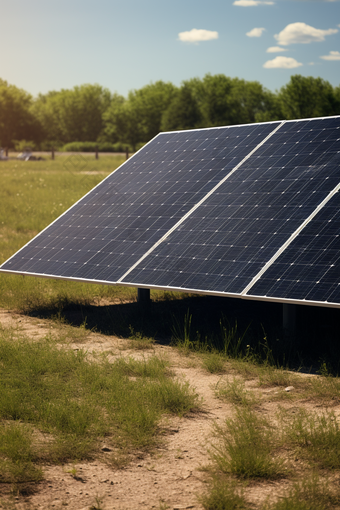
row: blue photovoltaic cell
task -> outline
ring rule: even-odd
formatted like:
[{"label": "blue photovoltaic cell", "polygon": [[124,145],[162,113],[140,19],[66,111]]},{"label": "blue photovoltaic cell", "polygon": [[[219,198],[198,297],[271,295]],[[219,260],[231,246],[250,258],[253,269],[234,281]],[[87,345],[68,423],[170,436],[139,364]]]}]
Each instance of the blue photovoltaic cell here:
[{"label": "blue photovoltaic cell", "polygon": [[147,285],[232,294],[240,294],[267,262],[340,181],[340,173],[338,155],[340,150],[339,133],[340,120],[336,118],[294,122],[287,122],[234,173],[162,243],[132,271],[122,281],[137,285]]},{"label": "blue photovoltaic cell", "polygon": [[317,302],[340,303],[340,197],[338,191],[332,198],[293,241],[249,291],[248,295],[274,298],[303,300]]},{"label": "blue photovoltaic cell", "polygon": [[2,270],[24,273],[109,282],[114,283],[156,242],[198,202],[237,164],[276,127],[272,124],[242,126],[167,133],[159,135],[93,190],[10,259],[1,266]]}]

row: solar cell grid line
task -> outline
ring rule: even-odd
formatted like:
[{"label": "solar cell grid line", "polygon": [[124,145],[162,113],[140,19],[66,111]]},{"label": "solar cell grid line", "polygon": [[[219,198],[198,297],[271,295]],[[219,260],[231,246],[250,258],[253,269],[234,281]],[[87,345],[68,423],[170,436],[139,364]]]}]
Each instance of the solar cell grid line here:
[{"label": "solar cell grid line", "polygon": [[[138,286],[146,285],[187,291],[239,296],[261,269],[327,196],[340,181],[340,171],[337,159],[340,149],[340,116],[330,119],[314,119],[299,121],[289,121],[238,168],[229,179],[168,236],[124,278],[123,283]],[[300,155],[297,148],[300,139],[306,140],[306,134],[318,144],[332,136],[336,144],[330,148],[325,146],[323,150],[318,150],[314,143],[304,144]],[[296,144],[288,146],[286,153],[276,155],[282,144],[282,138],[289,136],[294,138]],[[187,263],[183,272],[179,267],[189,248],[193,254],[193,271]],[[307,165],[305,161],[314,151],[313,161]],[[203,248],[208,248],[208,255],[202,255]],[[200,281],[204,281],[206,286],[202,289]],[[266,152],[269,145],[272,151]]]},{"label": "solar cell grid line", "polygon": [[304,229],[282,253],[248,292],[249,298],[285,302],[311,304],[321,306],[340,307],[340,199],[338,191],[324,206],[319,212],[307,225]]},{"label": "solar cell grid line", "polygon": [[0,271],[41,276],[108,283],[116,283],[127,270],[222,179],[276,127],[277,123],[266,123],[259,125],[246,125],[177,132],[161,133],[45,229],[1,266]]},{"label": "solar cell grid line", "polygon": [[120,283],[147,257],[163,242],[187,219],[192,215],[194,211],[200,207],[222,184],[234,174],[245,161],[249,158],[279,129],[285,122],[281,122],[269,133],[267,137],[262,140],[252,151],[246,154],[242,160],[227,173],[209,192],[186,213],[165,235],[161,238],[132,266],[129,269],[118,281]]},{"label": "solar cell grid line", "polygon": [[[340,188],[340,182],[325,198],[313,211],[282,245],[279,249],[263,267],[258,274],[254,276],[252,280],[242,292],[242,295],[247,295],[256,284],[268,270],[276,261],[296,238],[300,235],[309,224],[320,212],[331,199],[339,192]],[[316,234],[318,237],[319,233]],[[340,278],[340,272],[339,275]],[[340,280],[339,283],[340,286]]]}]

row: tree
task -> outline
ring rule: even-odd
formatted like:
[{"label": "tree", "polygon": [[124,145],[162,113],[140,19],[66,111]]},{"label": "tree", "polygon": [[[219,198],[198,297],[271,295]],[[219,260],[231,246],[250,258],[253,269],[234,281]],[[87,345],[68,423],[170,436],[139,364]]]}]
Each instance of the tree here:
[{"label": "tree", "polygon": [[203,117],[197,100],[194,95],[192,88],[189,82],[183,82],[183,84],[172,100],[169,106],[162,115],[161,129],[164,131],[185,129],[189,129],[203,126]]},{"label": "tree", "polygon": [[24,139],[39,142],[42,134],[41,126],[34,116],[31,111],[32,97],[25,91],[7,83],[5,80],[0,79],[0,141],[3,146],[8,147],[13,146],[14,140],[19,140]]},{"label": "tree", "polygon": [[105,113],[103,117],[105,122],[105,133],[106,139],[114,143],[114,142],[119,141],[123,143],[127,143],[131,145],[133,150],[135,152],[137,143],[141,141],[142,135],[136,112],[131,103],[122,97],[120,99],[116,97],[109,108]]},{"label": "tree", "polygon": [[329,82],[320,78],[308,77],[304,77],[300,75],[294,75],[286,86],[282,87],[279,93],[279,98],[284,118],[289,119],[309,118],[323,116],[335,115],[338,110],[338,105],[333,88]]},{"label": "tree", "polygon": [[177,89],[172,83],[165,83],[161,81],[157,81],[156,83],[148,85],[138,90],[130,92],[128,96],[128,101],[130,102],[132,110],[135,112],[136,119],[139,124],[139,128],[142,142],[147,142],[155,136],[161,131],[161,123],[163,114],[169,106],[176,94]]},{"label": "tree", "polygon": [[130,91],[126,100],[120,96],[121,100],[114,99],[104,117],[105,121],[105,131],[106,137],[112,141],[116,138],[123,143],[130,143],[134,149],[137,143],[148,141],[159,133],[161,129],[161,122],[163,113],[169,105],[176,92],[176,87],[170,83],[166,83],[159,81],[153,84],[150,84],[138,90]]},{"label": "tree", "polygon": [[46,136],[49,140],[60,140],[65,143],[75,141],[96,141],[101,134],[104,127],[103,114],[109,108],[111,101],[111,94],[109,90],[97,85],[86,84],[86,85],[77,86],[70,90],[63,89],[59,92],[53,91],[45,95],[40,95],[34,105],[34,113],[43,125]]},{"label": "tree", "polygon": [[204,121],[205,127],[227,125],[233,123],[230,117],[230,96],[232,89],[232,79],[222,74],[214,75],[206,74],[202,80],[195,79],[189,81],[193,90],[194,95],[198,102]]}]

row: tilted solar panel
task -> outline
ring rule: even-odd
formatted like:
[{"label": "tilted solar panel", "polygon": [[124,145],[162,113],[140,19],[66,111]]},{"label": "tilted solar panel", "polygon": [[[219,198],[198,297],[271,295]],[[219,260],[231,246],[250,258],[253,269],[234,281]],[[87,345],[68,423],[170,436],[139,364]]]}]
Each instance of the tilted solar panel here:
[{"label": "tilted solar panel", "polygon": [[340,306],[340,259],[338,255],[340,228],[339,205],[340,169],[340,116],[320,119],[268,123],[167,133],[160,134],[10,259],[1,266],[1,271],[137,286],[166,288],[248,298]]},{"label": "tilted solar panel", "polygon": [[3,265],[1,269],[36,275],[65,277],[114,283],[157,241],[222,179],[226,173],[273,130],[272,125],[264,124],[210,130],[188,131],[184,138],[182,133],[167,133],[159,135],[133,157],[125,163]]}]

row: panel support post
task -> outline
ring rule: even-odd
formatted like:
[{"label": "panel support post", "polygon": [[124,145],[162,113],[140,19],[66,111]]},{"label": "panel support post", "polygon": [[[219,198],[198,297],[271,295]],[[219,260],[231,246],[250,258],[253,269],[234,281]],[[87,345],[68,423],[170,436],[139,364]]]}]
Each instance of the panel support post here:
[{"label": "panel support post", "polygon": [[286,334],[290,337],[294,337],[296,332],[296,309],[297,309],[296,305],[292,304],[283,304],[283,329]]},{"label": "panel support post", "polygon": [[138,288],[138,291],[137,302],[143,304],[148,304],[151,302],[150,297],[150,289],[144,288]]}]

